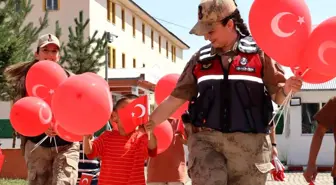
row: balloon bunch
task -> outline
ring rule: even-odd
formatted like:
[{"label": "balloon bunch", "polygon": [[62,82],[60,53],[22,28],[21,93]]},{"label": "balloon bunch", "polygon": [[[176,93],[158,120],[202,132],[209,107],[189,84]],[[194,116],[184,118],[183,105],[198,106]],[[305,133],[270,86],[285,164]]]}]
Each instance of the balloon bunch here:
[{"label": "balloon bunch", "polygon": [[312,31],[311,16],[307,5],[304,0],[283,0],[279,1],[259,0],[255,0],[252,5],[249,15],[249,26],[254,39],[263,51],[280,64],[284,66],[290,67],[294,74],[302,77],[304,82],[311,83],[324,83],[336,77],[336,35],[334,34],[336,30],[336,17],[332,17],[324,21],[320,24]]},{"label": "balloon bunch", "polygon": [[45,132],[48,128],[52,127],[61,138],[68,141],[73,142],[82,140],[83,135],[91,134],[103,127],[109,119],[113,108],[112,99],[107,82],[99,76],[93,73],[84,73],[80,75],[72,75],[69,77],[62,67],[58,64],[54,62],[45,60],[35,63],[29,70],[26,76],[26,86],[27,96],[18,100],[14,103],[10,112],[10,120],[13,127],[16,131],[25,136],[37,136]]}]

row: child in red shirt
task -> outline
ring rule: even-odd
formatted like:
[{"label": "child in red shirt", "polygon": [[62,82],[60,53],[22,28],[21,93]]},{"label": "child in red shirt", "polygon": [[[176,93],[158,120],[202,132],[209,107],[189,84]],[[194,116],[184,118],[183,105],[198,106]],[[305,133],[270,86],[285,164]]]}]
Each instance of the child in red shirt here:
[{"label": "child in red shirt", "polygon": [[156,138],[152,133],[148,141],[148,136],[145,131],[141,128],[129,134],[126,134],[117,113],[117,111],[133,101],[137,97],[133,95],[133,96],[124,97],[117,102],[111,117],[111,121],[116,123],[118,127],[118,130],[106,131],[99,137],[95,140],[91,141],[89,136],[85,136],[83,143],[85,144],[84,151],[88,158],[92,158],[99,157],[101,160],[101,167],[98,185],[145,185],[144,166],[144,162],[150,157],[156,156]]}]

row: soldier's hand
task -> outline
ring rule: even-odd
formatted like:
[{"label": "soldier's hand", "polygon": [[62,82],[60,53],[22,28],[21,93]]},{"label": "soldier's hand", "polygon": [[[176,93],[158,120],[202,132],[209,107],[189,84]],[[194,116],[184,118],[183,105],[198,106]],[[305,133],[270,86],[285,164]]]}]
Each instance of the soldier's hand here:
[{"label": "soldier's hand", "polygon": [[292,93],[295,93],[301,90],[302,84],[302,78],[300,77],[290,77],[286,82],[284,88],[284,93],[288,95],[292,90]]},{"label": "soldier's hand", "polygon": [[317,170],[316,165],[308,165],[308,166],[304,173],[303,174],[303,175],[305,179],[308,183],[313,182],[315,181],[317,174]]},{"label": "soldier's hand", "polygon": [[278,157],[278,152],[276,147],[274,146],[272,146],[272,158],[277,157]]},{"label": "soldier's hand", "polygon": [[47,131],[45,131],[45,134],[50,137],[56,136],[57,134],[52,127],[49,127]]}]

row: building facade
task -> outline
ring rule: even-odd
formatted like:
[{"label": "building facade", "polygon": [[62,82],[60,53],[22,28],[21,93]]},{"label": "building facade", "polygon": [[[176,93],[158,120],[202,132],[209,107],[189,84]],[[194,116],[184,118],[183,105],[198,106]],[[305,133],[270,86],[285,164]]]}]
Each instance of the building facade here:
[{"label": "building facade", "polygon": [[[108,49],[109,57],[109,68],[113,69],[134,68],[150,68],[157,65],[162,69],[169,72],[181,72],[185,64],[183,57],[183,50],[189,49],[189,46],[162,25],[153,17],[132,0],[39,0],[32,1],[34,6],[31,12],[27,17],[27,21],[31,21],[37,25],[39,17],[43,17],[46,10],[49,10],[49,27],[42,31],[45,33],[55,33],[55,22],[58,20],[62,29],[62,34],[60,38],[61,42],[68,42],[68,27],[72,25],[73,29],[75,25],[74,18],[79,17],[79,11],[83,10],[85,19],[89,18],[90,22],[85,33],[86,37],[93,34],[98,29],[100,37],[106,30],[116,36],[113,40]],[[98,73],[103,75],[105,73]]]}]

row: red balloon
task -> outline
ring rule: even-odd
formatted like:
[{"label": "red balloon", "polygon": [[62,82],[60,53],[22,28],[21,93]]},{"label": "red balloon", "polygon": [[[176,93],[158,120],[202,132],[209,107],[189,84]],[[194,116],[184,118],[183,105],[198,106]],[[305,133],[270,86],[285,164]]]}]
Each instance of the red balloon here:
[{"label": "red balloon", "polygon": [[[164,76],[158,81],[158,82],[155,88],[155,99],[157,104],[159,104],[169,96],[174,89],[180,76],[179,74],[169,74]],[[188,102],[186,102],[176,111],[170,116],[178,119],[180,119],[181,115],[188,109]]]},{"label": "red balloon", "polygon": [[282,65],[287,66],[296,66],[300,56],[300,51],[302,51],[306,43],[311,32],[311,16],[307,5],[304,0],[279,0],[275,1],[269,0],[255,0],[253,3],[249,13],[249,26],[253,37],[260,48],[272,58]]},{"label": "red balloon", "polygon": [[90,72],[85,72],[87,73],[80,74],[87,77],[92,78],[96,80],[104,86],[105,86],[106,90],[106,93],[108,100],[109,98],[108,102],[110,103],[111,111],[113,111],[113,105],[112,94],[111,94],[109,85],[107,81],[105,81],[105,79],[98,75],[94,73]]},{"label": "red balloon", "polygon": [[54,127],[54,129],[58,136],[64,140],[70,142],[76,142],[81,141],[83,140],[83,136],[74,134],[65,130],[64,127],[63,129],[57,121]]},{"label": "red balloon", "polygon": [[157,154],[161,153],[168,149],[172,142],[174,134],[173,133],[173,129],[171,124],[166,120],[167,121],[165,121],[154,128],[153,132],[156,138],[157,142]]},{"label": "red balloon", "polygon": [[317,72],[312,69],[296,67],[292,67],[291,69],[293,73],[297,76],[301,76],[304,82],[313,84],[317,84],[326,82],[331,80],[336,77],[336,75],[334,76],[326,76]]},{"label": "red balloon", "polygon": [[169,96],[174,89],[180,76],[179,74],[170,74],[163,76],[157,83],[157,84],[155,88],[155,99],[157,104],[159,104]]},{"label": "red balloon", "polygon": [[106,87],[96,79],[88,77],[84,75],[77,75],[70,77],[56,89],[54,96],[52,100],[52,108],[54,115],[55,119],[59,122],[60,126],[70,132],[79,135],[86,135],[91,134],[101,129],[106,123],[109,119],[112,112],[111,109],[111,102],[109,102],[108,96],[103,96],[107,94]]},{"label": "red balloon", "polygon": [[26,77],[26,87],[28,95],[31,96],[38,97],[42,99],[50,105],[51,105],[51,100],[55,90],[59,85],[67,79],[67,75],[63,68],[57,63],[52,61],[44,60],[45,61],[40,61],[34,64],[29,70]]},{"label": "red balloon", "polygon": [[37,136],[45,132],[49,128],[52,117],[52,112],[48,104],[41,99],[36,97],[24,97],[13,104],[10,113],[10,121],[14,129],[21,134],[25,136]]},{"label": "red balloon", "polygon": [[310,36],[305,48],[302,61],[301,59],[300,66],[307,66],[315,71],[320,71],[318,72],[322,74],[328,76],[334,76],[336,73],[336,35],[334,34],[336,31],[336,17],[331,17],[323,22],[315,28]]}]

